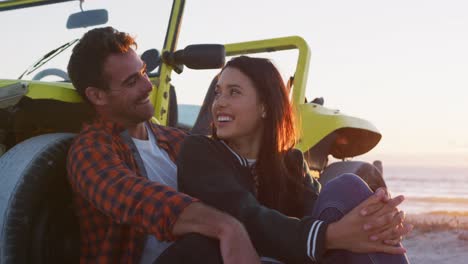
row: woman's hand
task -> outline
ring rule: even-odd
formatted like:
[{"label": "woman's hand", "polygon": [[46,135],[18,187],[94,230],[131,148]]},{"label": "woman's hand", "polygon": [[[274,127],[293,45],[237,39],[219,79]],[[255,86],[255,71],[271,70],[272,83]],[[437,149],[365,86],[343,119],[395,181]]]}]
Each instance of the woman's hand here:
[{"label": "woman's hand", "polygon": [[387,234],[377,235],[377,237],[390,237],[390,239],[384,239],[383,242],[384,243],[388,245],[398,245],[402,241],[403,237],[410,233],[413,229],[413,225],[407,223],[403,223],[391,229],[390,229],[386,232],[390,232],[390,234]]},{"label": "woman's hand", "polygon": [[[381,189],[376,191],[376,193],[361,203],[338,221],[329,225],[326,234],[326,244],[328,249],[343,249],[359,253],[381,252],[392,254],[402,254],[406,252],[406,249],[394,246],[393,242],[399,239],[401,235],[405,234],[406,229],[398,229],[393,233],[394,228],[402,223],[402,217],[398,212],[397,207],[404,200],[404,196],[398,196],[392,199],[388,197],[385,191]],[[382,243],[386,241],[390,243]]]},{"label": "woman's hand", "polygon": [[408,234],[414,227],[410,224],[404,223],[405,217],[405,212],[397,210],[397,206],[404,201],[404,196],[398,196],[392,199],[388,193],[384,188],[380,188],[376,191],[375,196],[380,197],[382,202],[378,203],[373,203],[369,204],[361,210],[361,215],[367,218],[367,222],[363,226],[364,230],[373,232],[368,238],[372,241],[380,241],[388,245],[398,245],[404,236]]}]

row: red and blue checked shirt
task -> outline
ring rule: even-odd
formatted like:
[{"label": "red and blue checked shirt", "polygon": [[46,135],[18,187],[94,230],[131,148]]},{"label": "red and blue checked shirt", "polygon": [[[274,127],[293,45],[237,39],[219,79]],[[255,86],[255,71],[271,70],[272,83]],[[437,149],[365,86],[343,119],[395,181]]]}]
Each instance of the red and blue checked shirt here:
[{"label": "red and blue checked shirt", "polygon": [[[174,190],[170,187],[148,180],[140,157],[127,131],[122,127],[114,123],[98,119],[91,124],[86,125],[74,141],[69,151],[67,165],[68,175],[74,194],[75,209],[79,218],[81,247],[80,252],[80,263],[138,263],[142,253],[146,236],[152,234],[162,241],[171,241],[175,239],[171,232],[174,224],[185,207],[198,200]],[[174,161],[179,151],[182,142],[186,134],[177,129],[156,125],[149,122],[159,146],[167,152],[170,158]]]}]

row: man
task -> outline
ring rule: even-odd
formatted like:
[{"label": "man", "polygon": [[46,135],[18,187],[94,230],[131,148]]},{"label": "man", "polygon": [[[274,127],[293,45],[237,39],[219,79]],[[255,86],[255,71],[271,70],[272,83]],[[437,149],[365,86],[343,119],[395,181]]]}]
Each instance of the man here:
[{"label": "man", "polygon": [[[108,27],[91,30],[86,33],[74,49],[68,67],[68,72],[74,86],[83,99],[91,104],[96,113],[96,119],[90,124],[86,124],[70,148],[67,167],[69,180],[75,195],[75,202],[79,217],[81,237],[81,263],[151,263],[171,244],[167,243],[191,232],[218,240],[223,263],[254,263],[260,261],[242,224],[230,216],[205,205],[195,199],[177,191],[176,167],[174,162],[186,133],[173,128],[159,126],[150,122],[154,109],[149,99],[152,85],[146,74],[145,65],[131,47],[137,47],[134,39],[127,34]],[[401,217],[395,214],[395,208],[402,200],[397,198],[389,200],[382,192],[378,192],[340,220],[329,229],[325,223],[317,232],[318,238],[303,247],[318,249],[314,254],[316,261],[328,249],[346,249],[356,252],[381,251],[391,253],[402,253],[403,249],[380,244],[362,235],[361,228],[367,224],[378,230],[381,239],[390,239],[393,244],[401,241],[399,237],[407,232],[403,227],[394,232],[387,232],[401,225]],[[310,250],[299,253],[299,258],[310,258]],[[313,225],[303,235],[311,234]],[[368,212],[365,217],[360,212]]]},{"label": "man", "polygon": [[[176,191],[176,169],[174,163],[175,157],[185,134],[179,130],[158,126],[149,122],[154,111],[148,97],[153,87],[146,74],[145,65],[131,47],[137,45],[130,36],[108,27],[92,30],[85,35],[73,50],[68,67],[68,73],[78,93],[93,106],[96,113],[96,121],[85,126],[74,142],[69,152],[67,168],[70,182],[75,193],[75,201],[78,211],[81,233],[81,263],[151,263],[169,245],[161,241],[170,241],[181,235],[193,232],[218,239],[220,243],[221,254],[225,263],[258,263],[258,257],[243,226],[235,219],[200,203],[195,199]],[[149,141],[156,142],[147,149],[140,149],[138,143]],[[148,156],[153,159],[148,163]]]}]

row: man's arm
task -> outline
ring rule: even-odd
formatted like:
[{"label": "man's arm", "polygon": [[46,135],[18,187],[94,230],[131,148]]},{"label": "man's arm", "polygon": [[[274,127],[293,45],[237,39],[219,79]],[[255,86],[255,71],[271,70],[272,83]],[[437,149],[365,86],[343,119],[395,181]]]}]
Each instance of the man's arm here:
[{"label": "man's arm", "polygon": [[93,141],[83,138],[78,138],[69,151],[67,168],[70,182],[74,190],[103,213],[109,216],[115,221],[122,224],[129,224],[145,233],[153,234],[160,240],[173,240],[177,236],[189,233],[197,233],[220,240],[222,256],[225,263],[258,263],[259,259],[243,226],[232,217],[200,203],[195,199],[166,186],[136,175],[134,171],[130,170],[113,150],[110,139],[98,134],[93,137]]},{"label": "man's arm", "polygon": [[182,213],[179,217],[174,226],[173,235],[181,235],[194,232],[220,240],[220,249],[223,262],[227,264],[232,263],[259,263],[259,258],[250,240],[246,230],[241,223],[232,217],[213,208],[200,203],[193,203],[184,209]]},{"label": "man's arm", "polygon": [[110,217],[116,222],[122,224],[128,224],[145,233],[153,234],[160,240],[171,240],[175,238],[171,232],[173,226],[183,209],[197,200],[176,191],[170,187],[153,182],[144,177],[140,177],[124,163],[122,159],[112,146],[111,136],[104,133],[97,132],[87,136],[78,136],[69,151],[67,167],[69,180],[73,190],[104,214]]}]

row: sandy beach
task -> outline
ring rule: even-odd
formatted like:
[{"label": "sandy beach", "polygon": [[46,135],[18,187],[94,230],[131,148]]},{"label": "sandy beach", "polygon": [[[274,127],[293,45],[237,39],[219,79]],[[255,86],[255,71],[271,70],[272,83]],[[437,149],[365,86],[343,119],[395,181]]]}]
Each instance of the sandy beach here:
[{"label": "sandy beach", "polygon": [[463,264],[468,263],[468,213],[455,213],[439,212],[439,213],[408,215],[407,220],[415,225],[415,230],[402,242],[408,251],[408,256],[412,264],[439,263]]}]

